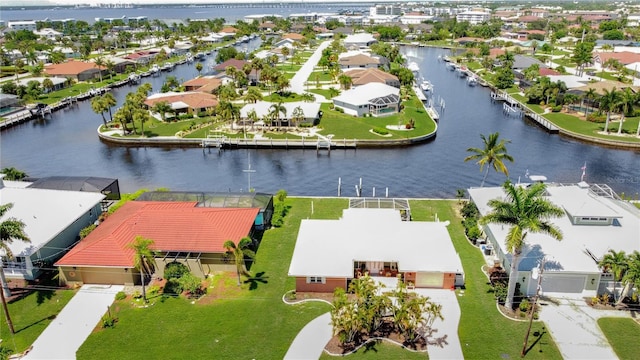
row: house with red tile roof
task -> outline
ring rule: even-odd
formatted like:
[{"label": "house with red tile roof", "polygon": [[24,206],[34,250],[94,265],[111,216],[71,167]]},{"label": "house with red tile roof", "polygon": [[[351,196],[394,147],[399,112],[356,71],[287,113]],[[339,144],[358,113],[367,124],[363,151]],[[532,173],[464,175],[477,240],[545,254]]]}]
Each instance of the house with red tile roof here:
[{"label": "house with red tile roof", "polygon": [[44,68],[44,73],[52,77],[61,77],[65,78],[69,77],[79,81],[85,81],[100,77],[100,72],[104,76],[106,73],[107,68],[103,66],[97,66],[94,62],[89,62],[70,60],[63,63],[50,65]]},{"label": "house with red tile roof", "polygon": [[157,103],[163,101],[169,103],[173,110],[177,113],[197,113],[209,110],[215,108],[218,104],[218,100],[216,96],[209,93],[194,91],[189,92],[171,92],[154,94],[150,96],[145,100],[144,104],[149,108],[153,107]]},{"label": "house with red tile roof", "polygon": [[339,64],[341,69],[364,68],[377,68],[381,66],[381,62],[379,58],[367,55],[362,53],[360,53],[350,56],[346,56],[339,58]]},{"label": "house with red tile roof", "polygon": [[305,38],[302,34],[296,33],[289,33],[282,35],[283,40],[284,39],[290,39],[296,41],[300,41]]},{"label": "house with red tile roof", "polygon": [[632,52],[626,51],[621,52],[595,52],[593,57],[594,63],[595,63],[601,66],[606,63],[610,59],[617,59],[621,64],[626,65],[631,64],[636,62],[640,62],[640,54]]},{"label": "house with red tile roof", "polygon": [[194,275],[201,277],[217,271],[235,271],[235,265],[224,256],[226,250],[222,245],[228,240],[238,243],[243,237],[251,236],[260,208],[215,208],[198,206],[198,202],[162,201],[130,201],[110,216],[55,264],[59,269],[61,281],[65,283],[128,284],[140,283],[140,275],[134,267],[135,252],[128,246],[139,236],[153,240],[152,250],[156,251],[155,261],[156,271],[161,275],[166,265],[176,261],[185,264]]}]

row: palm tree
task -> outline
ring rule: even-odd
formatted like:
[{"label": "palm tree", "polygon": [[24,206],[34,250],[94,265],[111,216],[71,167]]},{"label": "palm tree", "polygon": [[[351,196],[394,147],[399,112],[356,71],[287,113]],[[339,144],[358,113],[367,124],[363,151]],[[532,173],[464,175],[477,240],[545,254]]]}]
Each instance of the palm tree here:
[{"label": "palm tree", "polygon": [[603,94],[600,99],[600,109],[606,109],[607,113],[604,130],[605,133],[608,132],[609,123],[610,121],[612,112],[616,110],[621,98],[620,93],[614,86],[611,90],[605,89]]},{"label": "palm tree", "polygon": [[613,287],[614,301],[616,298],[616,282],[622,281],[622,279],[627,269],[627,258],[624,251],[615,252],[617,251],[610,249],[608,253],[606,253],[598,263],[598,264],[604,271],[612,274],[614,279]]},{"label": "palm tree", "polygon": [[162,121],[165,122],[166,120],[166,113],[171,112],[172,109],[170,104],[166,101],[159,101],[152,106],[152,111],[153,111],[160,114]]},{"label": "palm tree", "polygon": [[102,97],[105,106],[108,110],[110,115],[110,121],[113,121],[112,108],[113,107],[117,105],[117,101],[114,96],[111,92],[106,92]]},{"label": "palm tree", "polygon": [[[20,220],[13,218],[8,218],[0,223],[0,248],[4,250],[6,258],[10,259],[14,256],[9,246],[14,240],[18,240],[29,243],[30,239],[24,231],[25,224]],[[6,303],[6,297],[12,296],[7,284],[4,272],[4,268],[2,265],[2,260],[0,257],[0,285],[2,286],[2,290],[0,290],[0,295],[8,326],[12,334],[15,333],[12,321],[11,320]],[[6,212],[10,210],[14,204],[11,203],[0,206],[0,219],[4,216]]]},{"label": "palm tree", "polygon": [[101,115],[105,129],[107,126],[107,122],[104,113],[107,111],[103,97],[97,96],[91,99],[91,107],[94,112]]},{"label": "palm tree", "polygon": [[101,83],[103,81],[102,74],[102,68],[105,64],[105,60],[103,57],[99,56],[94,59],[94,63],[96,67],[97,67],[99,71],[99,75],[100,81]]},{"label": "palm tree", "polygon": [[620,304],[624,299],[627,295],[631,287],[635,286],[636,288],[640,287],[640,252],[635,251],[627,257],[627,268],[624,275],[622,279],[625,284],[625,286],[617,303]]},{"label": "palm tree", "polygon": [[286,108],[281,101],[277,103],[273,103],[270,107],[269,109],[269,113],[275,121],[276,119],[278,123],[278,126],[280,126],[281,122],[280,114],[283,114],[284,117],[286,117],[286,112],[287,112]]},{"label": "palm tree", "polygon": [[343,89],[347,90],[351,88],[352,83],[352,79],[350,76],[343,74],[338,77],[338,80],[342,88]]},{"label": "palm tree", "polygon": [[490,134],[487,139],[483,134],[480,135],[484,144],[484,149],[476,148],[468,148],[467,151],[475,154],[465,158],[464,161],[476,160],[480,167],[480,171],[482,171],[486,164],[487,167],[481,185],[482,188],[488,175],[489,168],[493,167],[496,172],[502,172],[508,177],[508,170],[503,161],[507,160],[513,163],[514,159],[507,153],[506,144],[511,142],[508,140],[502,140],[498,141],[499,137],[499,132]]},{"label": "palm tree", "polygon": [[513,300],[517,279],[518,264],[523,248],[526,244],[526,237],[528,233],[544,233],[557,240],[562,240],[563,236],[559,228],[554,224],[548,221],[550,218],[562,216],[564,211],[543,197],[546,190],[546,185],[542,183],[536,183],[527,188],[515,185],[508,181],[502,186],[506,194],[506,199],[492,199],[487,203],[492,210],[480,219],[480,224],[496,223],[510,226],[505,241],[508,252],[512,255],[507,296],[505,306],[509,309],[513,309]]},{"label": "palm tree", "polygon": [[305,102],[313,102],[315,101],[315,97],[313,94],[304,92],[301,96],[301,100]]},{"label": "palm tree", "polygon": [[3,179],[6,180],[15,181],[19,181],[27,177],[28,175],[24,172],[14,167],[6,167],[2,169],[1,168],[0,173],[1,173],[5,175]]},{"label": "palm tree", "polygon": [[619,126],[617,134],[621,135],[623,123],[627,114],[633,113],[634,107],[638,102],[638,97],[635,93],[634,94],[628,86],[621,94],[620,99],[619,105],[622,112]]},{"label": "palm tree", "polygon": [[[588,100],[587,101],[596,99],[597,95],[598,95],[595,89],[591,88],[589,88],[583,95],[581,107],[584,105],[584,100]],[[585,119],[588,115],[588,109],[586,106],[584,111],[585,113]]]},{"label": "palm tree", "polygon": [[53,89],[55,85],[54,85],[53,81],[49,78],[45,78],[42,83],[43,88],[47,90],[47,93],[50,93]]},{"label": "palm tree", "polygon": [[255,103],[258,101],[263,99],[262,93],[261,93],[259,89],[255,87],[250,87],[245,96],[245,102],[250,103]]},{"label": "palm tree", "polygon": [[296,126],[305,119],[305,115],[303,109],[299,106],[295,108],[294,108],[292,112],[291,119],[291,124],[290,125],[295,127]]},{"label": "palm tree", "polygon": [[135,251],[134,266],[140,273],[142,288],[142,294],[144,302],[147,302],[145,284],[145,274],[151,274],[155,266],[154,255],[155,257],[155,252],[150,248],[154,243],[153,239],[148,239],[141,236],[137,236],[132,243],[128,244],[128,248],[129,248]]},{"label": "palm tree", "polygon": [[247,258],[251,260],[255,259],[255,252],[250,249],[249,248],[253,241],[248,237],[243,237],[237,244],[230,240],[225,241],[223,247],[227,250],[226,255],[228,257],[233,256],[235,261],[237,273],[238,286],[242,285],[241,284],[241,274],[248,276],[249,274],[246,268],[245,261]]}]

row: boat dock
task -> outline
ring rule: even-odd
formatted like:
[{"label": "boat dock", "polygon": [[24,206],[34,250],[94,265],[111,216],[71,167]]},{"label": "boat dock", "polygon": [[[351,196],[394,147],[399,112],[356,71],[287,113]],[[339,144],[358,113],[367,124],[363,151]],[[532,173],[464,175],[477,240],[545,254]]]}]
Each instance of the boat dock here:
[{"label": "boat dock", "polygon": [[505,104],[509,109],[509,113],[515,111],[515,109],[519,109],[522,114],[527,118],[540,126],[545,129],[550,133],[559,133],[559,128],[552,123],[541,115],[536,113],[532,111],[522,103],[503,91],[492,91],[491,96],[491,101],[501,101],[505,102],[502,109],[506,109]]}]

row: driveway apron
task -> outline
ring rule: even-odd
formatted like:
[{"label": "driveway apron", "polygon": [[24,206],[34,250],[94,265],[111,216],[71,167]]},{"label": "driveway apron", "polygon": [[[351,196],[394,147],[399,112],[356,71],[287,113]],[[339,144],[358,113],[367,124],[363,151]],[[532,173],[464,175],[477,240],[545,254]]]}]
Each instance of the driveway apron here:
[{"label": "driveway apron", "polygon": [[325,313],[308,323],[297,335],[288,350],[284,358],[286,360],[296,360],[319,359],[322,353],[324,348],[331,338],[332,334],[331,318],[330,313]]}]

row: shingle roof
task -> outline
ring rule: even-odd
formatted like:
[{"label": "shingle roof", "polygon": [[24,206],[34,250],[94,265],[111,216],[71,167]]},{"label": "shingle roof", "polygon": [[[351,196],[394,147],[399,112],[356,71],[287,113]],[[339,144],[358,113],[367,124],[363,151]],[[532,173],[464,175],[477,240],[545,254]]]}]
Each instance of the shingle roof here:
[{"label": "shingle roof", "polygon": [[356,66],[372,64],[376,64],[376,65],[380,64],[380,60],[374,57],[369,56],[364,54],[358,54],[351,56],[343,57],[339,59],[340,66]]},{"label": "shingle roof", "polygon": [[247,61],[235,59],[230,59],[228,60],[215,66],[213,70],[220,71],[225,71],[227,67],[231,66],[232,67],[236,68],[237,70],[241,70],[243,66],[243,65],[247,63]]},{"label": "shingle roof", "polygon": [[138,235],[154,240],[153,250],[165,252],[189,252],[220,253],[225,252],[223,245],[226,240],[238,241],[249,234],[259,210],[258,208],[213,208],[195,207],[196,202],[149,202],[133,201],[127,203],[106,220],[54,265],[57,266],[134,267],[134,252],[127,247]]},{"label": "shingle roof", "polygon": [[163,93],[155,94],[147,98],[144,103],[150,107],[154,106],[157,102],[164,101],[168,102],[170,104],[181,102],[188,105],[190,108],[195,109],[214,107],[218,105],[217,97],[211,94],[200,92],[183,92],[179,93],[173,92]]},{"label": "shingle roof", "polygon": [[356,69],[345,72],[345,75],[349,76],[352,80],[352,84],[357,86],[366,84],[374,82],[381,83],[385,83],[385,84],[389,81],[399,81],[397,77],[391,74],[385,72],[376,68],[370,68],[368,69]]}]

